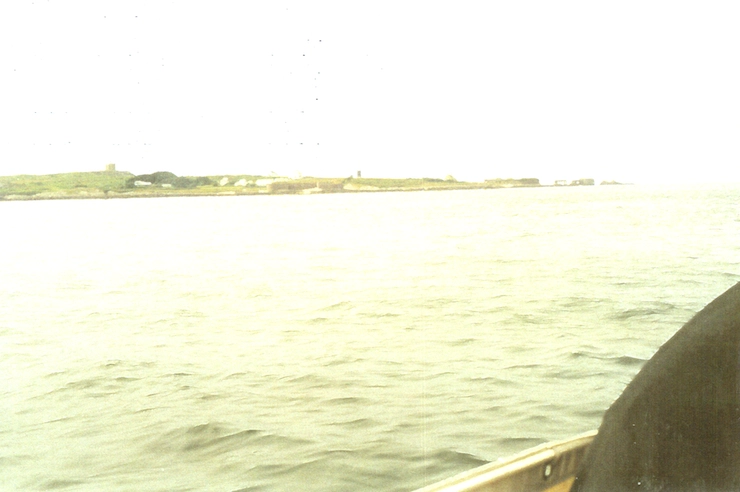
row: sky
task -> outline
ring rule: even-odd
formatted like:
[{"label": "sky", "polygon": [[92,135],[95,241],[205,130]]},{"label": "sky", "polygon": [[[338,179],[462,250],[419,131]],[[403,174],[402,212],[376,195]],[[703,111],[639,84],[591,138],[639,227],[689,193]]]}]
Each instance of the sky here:
[{"label": "sky", "polygon": [[100,171],[109,163],[134,175],[168,170],[178,175],[267,174],[345,177],[360,171],[364,177],[454,177],[460,180],[537,177],[543,182],[588,178],[634,182],[740,182],[740,3],[732,1],[437,1],[324,1],[3,0],[0,13],[0,175]]}]

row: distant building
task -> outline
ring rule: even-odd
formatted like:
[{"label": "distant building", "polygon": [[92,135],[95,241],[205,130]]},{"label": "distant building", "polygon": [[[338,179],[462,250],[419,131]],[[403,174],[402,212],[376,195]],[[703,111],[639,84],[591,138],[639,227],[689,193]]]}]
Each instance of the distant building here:
[{"label": "distant building", "polygon": [[115,164],[113,163],[109,163],[111,164],[106,164],[105,169],[106,172],[115,172],[116,170]]},{"label": "distant building", "polygon": [[361,178],[361,170],[358,170],[357,173],[357,178]]},{"label": "distant building", "polygon": [[555,180],[554,182],[554,186],[567,186],[567,180]]},{"label": "distant building", "polygon": [[591,186],[595,185],[595,183],[594,179],[590,178],[583,178],[585,179],[581,179],[575,180],[571,182],[571,186]]},{"label": "distant building", "polygon": [[135,187],[140,187],[151,186],[152,184],[151,182],[143,181],[135,181],[134,184]]},{"label": "distant building", "polygon": [[259,179],[255,181],[256,186],[260,187],[264,187],[269,185],[273,183],[287,182],[291,180],[284,178],[262,178],[264,179]]}]

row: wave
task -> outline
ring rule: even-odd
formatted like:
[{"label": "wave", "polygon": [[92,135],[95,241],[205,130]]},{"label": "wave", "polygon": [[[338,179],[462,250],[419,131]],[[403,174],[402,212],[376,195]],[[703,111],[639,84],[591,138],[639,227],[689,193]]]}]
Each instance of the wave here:
[{"label": "wave", "polygon": [[606,301],[605,299],[597,298],[573,297],[566,297],[556,301],[559,308],[575,309],[578,310],[590,309],[594,306],[600,305]]},{"label": "wave", "polygon": [[602,409],[598,408],[593,408],[591,409],[582,409],[576,410],[572,412],[574,416],[578,417],[584,420],[602,420],[606,408]]},{"label": "wave", "polygon": [[112,380],[104,377],[98,377],[94,378],[89,378],[68,382],[62,386],[53,389],[47,392],[43,395],[38,396],[37,398],[43,398],[43,396],[49,396],[61,393],[69,392],[83,394],[87,396],[104,396],[107,394],[115,393],[117,391],[109,391],[101,394],[100,392],[105,385],[108,390],[115,389],[110,386],[105,384]]},{"label": "wave", "polygon": [[151,361],[135,362],[125,361],[118,359],[111,359],[99,366],[104,369],[118,368],[122,368],[126,367],[131,368],[138,369],[142,368],[145,369],[153,367],[156,363]]},{"label": "wave", "polygon": [[450,346],[458,346],[471,345],[479,342],[479,340],[475,338],[460,338],[462,339],[454,340],[448,342]]},{"label": "wave", "polygon": [[125,383],[138,381],[141,379],[140,378],[121,376],[119,377],[113,378],[113,381],[120,383]]},{"label": "wave", "polygon": [[354,397],[351,396],[347,397],[337,397],[323,400],[324,404],[335,405],[354,405],[366,403],[370,402],[367,398],[359,397]]},{"label": "wave", "polygon": [[507,387],[518,387],[519,383],[512,379],[505,379],[500,377],[490,376],[481,376],[479,377],[474,377],[470,378],[470,381],[486,383],[490,383],[498,387],[504,386]]},{"label": "wave", "polygon": [[[366,362],[369,360],[367,358],[343,353],[342,355],[337,354],[333,354],[332,356],[325,358],[324,366],[328,367],[337,366],[348,364],[356,364]],[[393,361],[381,360],[377,360],[378,363],[385,365],[390,364],[394,364],[401,365],[401,363]]]},{"label": "wave", "polygon": [[503,449],[512,450],[524,450],[544,443],[547,440],[537,437],[508,437],[502,438],[496,440],[498,446]]},{"label": "wave", "polygon": [[83,485],[87,482],[84,481],[71,479],[53,479],[48,481],[47,481],[40,484],[39,487],[42,490],[49,490],[66,489]]},{"label": "wave", "polygon": [[680,310],[679,307],[671,303],[663,302],[653,303],[649,306],[636,308],[627,309],[610,315],[612,319],[620,321],[628,320],[634,318],[639,318],[657,316],[663,316],[670,312]]},{"label": "wave", "polygon": [[183,427],[167,432],[149,444],[149,448],[153,453],[168,452],[184,453],[188,454],[195,453],[205,454],[210,456],[218,455],[253,446],[257,449],[273,448],[278,449],[287,449],[291,446],[309,443],[310,441],[257,429],[236,430],[219,423],[207,423]]},{"label": "wave", "polygon": [[538,369],[544,367],[545,367],[545,365],[537,363],[528,363],[524,364],[515,364],[507,366],[503,368],[504,370],[521,369],[528,369],[526,370],[534,369]]},{"label": "wave", "polygon": [[647,362],[647,359],[625,355],[616,358],[612,358],[617,364],[625,366],[640,366]]},{"label": "wave", "polygon": [[299,375],[289,376],[285,376],[279,379],[279,381],[298,385],[302,387],[309,388],[322,387],[326,386],[330,384],[326,379],[315,374],[301,374]]},{"label": "wave", "polygon": [[205,313],[198,311],[194,311],[186,309],[181,309],[175,312],[176,317],[183,318],[203,318],[207,317]]},{"label": "wave", "polygon": [[376,428],[379,424],[379,422],[373,419],[369,418],[359,418],[343,422],[337,422],[331,425],[334,427],[340,427],[350,429],[354,429],[358,430],[363,429],[369,429]]},{"label": "wave", "polygon": [[223,379],[227,380],[234,379],[241,379],[247,376],[248,374],[244,372],[236,372],[228,375],[223,378]]},{"label": "wave", "polygon": [[446,448],[436,450],[430,453],[428,452],[416,456],[416,460],[430,461],[434,463],[445,463],[448,465],[458,466],[462,468],[472,468],[489,463],[489,461],[481,457],[465,452],[452,449]]},{"label": "wave", "polygon": [[539,325],[543,323],[543,320],[535,315],[529,314],[515,313],[509,320],[526,324],[533,325]]},{"label": "wave", "polygon": [[350,301],[341,301],[332,304],[323,308],[319,309],[319,311],[345,311],[353,307],[354,304]]},{"label": "wave", "polygon": [[403,314],[390,312],[385,312],[361,312],[357,315],[363,318],[376,319],[391,318],[395,318],[403,316]]},{"label": "wave", "polygon": [[646,359],[628,355],[613,355],[599,354],[583,351],[575,351],[570,353],[570,357],[574,359],[586,358],[613,362],[619,365],[626,366],[631,366],[642,365],[649,359]]},{"label": "wave", "polygon": [[630,309],[619,312],[612,315],[612,319],[619,320],[627,320],[632,318],[643,317],[647,317],[657,315],[662,313],[657,310],[649,308],[642,308],[640,309]]}]

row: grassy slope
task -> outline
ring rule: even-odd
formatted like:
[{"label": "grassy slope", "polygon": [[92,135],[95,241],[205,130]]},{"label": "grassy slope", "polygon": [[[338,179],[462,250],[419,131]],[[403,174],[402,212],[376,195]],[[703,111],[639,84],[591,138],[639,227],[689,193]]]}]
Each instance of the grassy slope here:
[{"label": "grassy slope", "polygon": [[123,190],[126,180],[133,176],[127,172],[78,172],[72,173],[45,175],[21,175],[0,177],[0,196],[11,195],[20,195],[29,196],[41,193],[57,193],[74,194],[101,192]]}]

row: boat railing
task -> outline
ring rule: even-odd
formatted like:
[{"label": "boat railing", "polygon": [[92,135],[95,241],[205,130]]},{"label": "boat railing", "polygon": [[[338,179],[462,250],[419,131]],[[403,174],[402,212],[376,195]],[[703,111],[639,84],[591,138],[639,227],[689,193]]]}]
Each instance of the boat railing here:
[{"label": "boat railing", "polygon": [[598,432],[591,431],[566,440],[546,443],[527,450],[508,458],[489,463],[417,490],[416,492],[478,492],[482,491],[493,492],[566,492],[570,489],[576,474],[589,446]]}]

